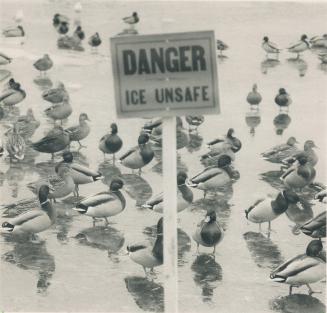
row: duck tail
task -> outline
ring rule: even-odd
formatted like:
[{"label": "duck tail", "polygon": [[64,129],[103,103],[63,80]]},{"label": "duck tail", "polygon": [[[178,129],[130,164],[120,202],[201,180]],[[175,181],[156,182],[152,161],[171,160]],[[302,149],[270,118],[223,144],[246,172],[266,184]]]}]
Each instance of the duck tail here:
[{"label": "duck tail", "polygon": [[92,177],[94,181],[103,180],[104,178],[105,177],[101,175],[103,174],[98,174],[100,175],[92,176]]},{"label": "duck tail", "polygon": [[80,213],[81,214],[85,214],[87,212],[88,208],[87,206],[81,203],[77,204],[75,208],[72,209]]},{"label": "duck tail", "polygon": [[142,205],[142,208],[153,210],[153,206],[147,203],[146,203]]},{"label": "duck tail", "polygon": [[198,184],[191,181],[192,180],[188,180],[185,182],[186,186],[191,187],[197,187],[198,185]]},{"label": "duck tail", "polygon": [[272,272],[270,275],[270,279],[271,279],[275,282],[277,282],[282,283],[286,281],[286,278],[278,275],[276,273]]},{"label": "duck tail", "polygon": [[4,222],[2,225],[3,230],[8,231],[6,232],[11,232],[13,231],[15,226],[11,224],[8,222]]}]

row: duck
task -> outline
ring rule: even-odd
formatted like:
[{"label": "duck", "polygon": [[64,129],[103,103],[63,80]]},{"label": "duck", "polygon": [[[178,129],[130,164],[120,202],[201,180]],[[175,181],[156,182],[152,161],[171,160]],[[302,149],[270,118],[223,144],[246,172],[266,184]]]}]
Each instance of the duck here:
[{"label": "duck", "polygon": [[213,163],[214,162],[223,155],[226,155],[230,157],[232,162],[233,161],[235,160],[235,154],[232,149],[234,147],[229,143],[225,142],[221,142],[218,146],[217,144],[216,147],[212,149],[208,152],[202,155],[201,154],[200,160],[204,165]]},{"label": "duck", "polygon": [[195,231],[192,237],[197,244],[197,253],[199,253],[199,246],[201,245],[207,247],[213,247],[213,255],[215,255],[216,250],[216,246],[223,240],[224,236],[224,231],[223,229],[217,220],[216,212],[213,210],[209,210],[206,214],[205,219],[200,222],[197,226]]},{"label": "duck", "polygon": [[15,123],[13,127],[12,131],[7,132],[7,134],[6,149],[9,155],[10,159],[23,160],[25,156],[25,152],[26,146],[24,139],[20,134],[19,136],[19,126]]},{"label": "duck", "polygon": [[309,291],[309,295],[315,293],[311,288],[309,284],[318,282],[324,278],[326,274],[326,259],[323,253],[323,246],[320,240],[312,240],[307,246],[305,254],[301,254],[290,259],[285,262],[272,271],[269,278],[276,282],[289,284],[289,295],[292,295],[292,287],[299,287],[303,285],[307,286]]},{"label": "duck", "polygon": [[290,204],[296,204],[300,200],[298,195],[294,192],[286,189],[279,192],[277,196],[271,195],[261,198],[257,199],[249,208],[245,210],[245,215],[246,219],[254,223],[259,223],[259,227],[261,231],[261,223],[268,222],[268,230],[271,231],[271,221],[275,219],[282,214],[286,212]]},{"label": "duck", "polygon": [[134,13],[130,16],[126,17],[123,18],[123,21],[127,24],[131,25],[132,26],[138,23],[140,19],[137,12],[132,12]]},{"label": "duck", "polygon": [[270,149],[265,152],[261,153],[261,157],[262,156],[264,160],[274,163],[282,163],[282,161],[288,157],[292,156],[297,152],[300,150],[295,146],[298,142],[295,137],[291,136],[292,137],[289,137],[286,143],[278,145]]},{"label": "duck", "polygon": [[254,84],[252,88],[252,91],[248,93],[246,100],[251,106],[255,105],[259,105],[262,100],[262,96],[261,95],[257,90],[257,84]]},{"label": "duck", "polygon": [[52,118],[55,122],[58,120],[60,120],[62,124],[62,120],[65,119],[70,116],[72,112],[72,108],[69,101],[65,100],[61,103],[53,104],[53,105],[45,110],[44,111],[47,117],[48,117]]},{"label": "duck", "polygon": [[6,65],[11,63],[12,62],[12,58],[9,57],[3,53],[0,52],[0,65]]},{"label": "duck", "polygon": [[0,104],[1,102],[5,105],[9,106],[13,106],[23,101],[26,97],[26,93],[21,87],[20,83],[16,83],[15,81],[15,84],[13,84],[10,86],[11,88],[5,90],[0,96]]},{"label": "duck", "polygon": [[79,25],[74,32],[73,37],[79,41],[80,41],[84,40],[85,36],[85,35],[84,31],[83,31],[81,26]]},{"label": "duck", "polygon": [[197,130],[197,129],[204,121],[204,116],[200,115],[196,116],[192,115],[186,115],[185,118],[186,121],[190,126],[191,129],[191,126]]},{"label": "duck", "polygon": [[0,157],[2,157],[4,153],[4,149],[1,137],[0,140]]},{"label": "duck", "polygon": [[56,125],[54,129],[48,134],[44,137],[31,145],[34,150],[44,153],[51,153],[52,155],[52,160],[54,157],[54,153],[64,150],[69,144],[70,143],[69,134],[65,131],[64,131],[62,127]]},{"label": "duck", "polygon": [[8,233],[18,235],[32,235],[34,238],[34,234],[42,232],[48,229],[55,223],[56,219],[56,210],[52,205],[49,200],[49,194],[53,187],[46,185],[41,185],[38,191],[38,197],[40,205],[40,208],[36,208],[28,211],[18,216],[2,223],[2,229]]},{"label": "duck", "polygon": [[10,27],[6,28],[2,33],[3,33],[4,37],[23,37],[25,36],[25,32],[22,26],[20,25],[12,27]]},{"label": "duck", "polygon": [[327,48],[327,34],[323,34],[322,36],[315,36],[310,39],[311,46],[314,48]]},{"label": "duck", "polygon": [[207,143],[207,145],[210,149],[214,149],[219,148],[222,144],[227,143],[231,145],[231,150],[235,153],[239,151],[241,149],[242,145],[241,141],[236,137],[234,135],[235,132],[233,128],[229,128],[227,134],[224,136],[213,140]]},{"label": "duck", "polygon": [[62,23],[67,23],[68,25],[69,21],[69,18],[67,16],[57,13],[56,13],[53,18],[53,26],[57,27],[58,26]]},{"label": "duck", "polygon": [[105,159],[105,154],[113,154],[113,163],[115,163],[115,153],[116,153],[122,148],[123,144],[123,140],[119,137],[118,132],[118,127],[116,123],[112,123],[110,127],[111,129],[111,133],[104,136],[100,139],[99,148],[103,153]]},{"label": "duck", "polygon": [[[177,175],[177,185],[178,189],[177,194],[177,211],[178,213],[190,206],[190,205],[193,201],[193,193],[191,189],[186,186],[187,175],[185,171],[180,171]],[[163,213],[163,193],[160,193],[149,200],[144,204],[141,207],[146,208],[158,213]]]},{"label": "duck", "polygon": [[325,190],[322,190],[315,194],[314,199],[318,200],[320,202],[326,203],[327,197],[327,189],[323,189]]},{"label": "duck", "polygon": [[219,52],[220,52],[220,56],[222,56],[223,51],[227,50],[229,47],[228,45],[221,40],[217,39],[216,42],[216,47]]},{"label": "duck", "polygon": [[141,173],[141,169],[145,166],[151,162],[154,156],[154,152],[148,144],[149,140],[149,136],[146,134],[141,134],[138,139],[138,146],[134,147],[129,150],[119,158],[119,162],[124,166],[133,170],[135,169],[139,169],[139,174]]},{"label": "duck", "polygon": [[146,276],[148,275],[147,268],[148,268],[153,272],[153,268],[159,266],[163,264],[163,218],[161,217],[157,223],[157,229],[156,240],[153,246],[148,243],[136,244],[127,246],[127,251],[129,256],[131,260],[138,264],[142,266]]},{"label": "duck", "polygon": [[325,238],[326,236],[326,211],[324,211],[319,214],[310,220],[308,221],[299,228],[304,234],[309,236],[313,238],[319,238],[320,241],[322,237]]},{"label": "duck", "polygon": [[279,49],[275,43],[271,42],[267,36],[266,35],[263,39],[262,46],[263,50],[266,52],[266,56],[268,59],[269,55],[269,54],[273,54],[277,55],[277,59],[279,54],[281,50],[282,49]]},{"label": "duck", "polygon": [[61,21],[59,25],[57,27],[57,31],[60,35],[64,35],[68,33],[69,29],[69,25],[68,22]]},{"label": "duck", "polygon": [[122,180],[115,177],[111,182],[110,186],[110,190],[98,193],[87,197],[78,203],[74,209],[76,211],[84,215],[89,216],[93,218],[93,224],[95,224],[96,218],[104,218],[107,226],[109,224],[108,217],[111,217],[123,212],[126,206],[126,201],[124,196],[119,189],[123,188],[124,184]]},{"label": "duck", "polygon": [[26,115],[20,116],[18,118],[16,124],[18,125],[19,133],[25,140],[29,140],[33,135],[38,127],[40,126],[40,122],[39,121],[35,119],[34,114],[32,108],[28,108]]},{"label": "duck", "polygon": [[98,32],[97,32],[94,34],[89,38],[88,43],[92,48],[96,48],[101,45],[102,41]]},{"label": "duck", "polygon": [[[75,186],[75,193],[78,198],[79,196],[79,185],[84,184],[95,182],[104,178],[101,173],[93,170],[87,167],[75,162],[73,162],[74,158],[72,153],[70,151],[66,151],[62,154],[63,159],[60,163],[66,164],[71,168],[71,172],[70,174],[73,179]],[[56,170],[57,172],[60,166],[60,165],[56,166]]]},{"label": "duck", "polygon": [[44,56],[36,61],[33,65],[37,70],[41,72],[41,74],[46,72],[47,71],[52,68],[53,64],[53,62],[49,56],[48,54],[44,54]]},{"label": "duck", "polygon": [[307,40],[307,35],[303,34],[301,37],[300,41],[296,42],[298,43],[293,44],[287,48],[288,51],[292,53],[296,53],[297,55],[297,60],[300,56],[300,53],[305,51],[308,49],[310,49],[310,44]]},{"label": "duck", "polygon": [[69,96],[67,91],[65,88],[64,84],[61,82],[59,82],[56,88],[54,88],[47,90],[42,93],[42,98],[47,101],[52,103],[53,104],[61,103],[66,100],[67,101],[69,100]]},{"label": "duck", "polygon": [[288,109],[289,106],[292,102],[290,96],[285,89],[286,88],[280,88],[278,92],[278,93],[275,98],[275,103],[281,108],[279,109],[286,108]]},{"label": "duck", "polygon": [[69,133],[70,141],[77,141],[79,144],[80,148],[85,147],[79,142],[84,139],[88,136],[90,132],[90,128],[87,122],[85,121],[91,121],[86,113],[81,113],[79,117],[79,125],[70,127],[65,130]]},{"label": "duck", "polygon": [[307,158],[308,162],[311,166],[315,166],[319,160],[317,155],[314,150],[314,148],[318,148],[313,140],[308,140],[306,141],[305,141],[303,150],[302,151],[298,151],[290,156],[286,158],[282,161],[284,164],[289,164],[287,165],[294,163],[299,155],[305,155]]}]

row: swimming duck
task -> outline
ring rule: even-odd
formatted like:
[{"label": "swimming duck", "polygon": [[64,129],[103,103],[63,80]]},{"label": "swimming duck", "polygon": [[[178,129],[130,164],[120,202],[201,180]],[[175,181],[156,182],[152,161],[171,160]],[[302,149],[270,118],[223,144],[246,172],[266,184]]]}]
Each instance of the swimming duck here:
[{"label": "swimming duck", "polygon": [[97,48],[100,44],[101,46],[102,41],[97,31],[96,33],[89,38],[88,43],[92,48]]},{"label": "swimming duck", "polygon": [[185,118],[186,122],[191,126],[189,127],[193,126],[196,130],[204,121],[204,116],[200,115],[198,116],[189,115],[185,116]]},{"label": "swimming duck", "polygon": [[133,12],[133,14],[131,16],[125,17],[123,19],[124,22],[132,26],[135,24],[139,22],[139,20],[140,20],[138,15],[137,12]]},{"label": "swimming duck", "polygon": [[297,152],[299,151],[297,147],[296,146],[297,140],[293,136],[288,139],[286,143],[278,145],[269,150],[265,152],[261,153],[262,157],[266,160],[273,163],[280,163],[285,159],[290,156],[292,156]]},{"label": "swimming duck", "polygon": [[326,203],[327,197],[327,190],[326,189],[319,191],[316,195],[315,193],[314,199],[319,200],[319,202],[321,202]]},{"label": "swimming duck", "polygon": [[310,44],[307,40],[307,36],[304,34],[303,36],[302,34],[300,41],[288,47],[287,50],[292,53],[296,53],[297,54],[297,58],[299,58],[301,52],[303,52],[308,49],[310,49]]},{"label": "swimming duck", "polygon": [[310,44],[311,42],[312,47],[317,48],[327,48],[327,34],[323,34],[322,36],[315,36],[310,39]]},{"label": "swimming duck", "polygon": [[52,103],[53,104],[61,103],[65,100],[69,101],[69,96],[67,91],[65,88],[64,84],[61,82],[59,82],[57,87],[47,90],[42,93],[42,98],[47,101]]},{"label": "swimming duck", "polygon": [[4,105],[11,106],[15,105],[19,103],[24,100],[26,96],[26,92],[22,89],[20,84],[15,82],[15,84],[13,84],[10,86],[11,88],[5,90],[0,97],[0,103],[1,101]]},{"label": "swimming duck", "polygon": [[48,197],[51,189],[48,185],[42,185],[38,191],[38,196],[41,208],[31,210],[3,223],[2,227],[6,232],[19,235],[24,234],[31,234],[32,236],[37,233],[44,231],[51,227],[55,223],[56,217],[56,212],[55,210],[49,201]]},{"label": "swimming duck", "polygon": [[294,163],[299,155],[304,155],[307,157],[308,163],[309,165],[314,166],[316,165],[318,161],[318,157],[313,148],[317,148],[313,140],[307,140],[304,144],[304,150],[302,151],[298,151],[292,155],[284,159],[283,162],[285,164],[290,164]]},{"label": "swimming duck", "polygon": [[224,236],[224,231],[222,227],[218,224],[216,213],[214,210],[211,210],[206,213],[205,219],[198,224],[195,232],[192,237],[196,241],[197,245],[197,254],[199,251],[199,246],[201,245],[207,247],[214,247],[212,255],[215,255],[216,250],[216,246],[221,242]]},{"label": "swimming duck", "polygon": [[18,25],[19,26],[11,27],[6,28],[8,29],[3,30],[3,33],[4,37],[24,37],[25,35],[25,34],[24,30],[22,26]]},{"label": "swimming duck", "polygon": [[261,230],[261,223],[268,222],[268,230],[272,229],[271,228],[271,221],[275,219],[282,214],[287,210],[289,205],[297,203],[299,199],[298,195],[294,192],[290,190],[284,190],[279,192],[276,197],[269,195],[265,198],[261,198],[255,201],[249,208],[245,210],[246,219],[254,223],[258,223]]},{"label": "swimming duck", "polygon": [[84,40],[85,36],[84,30],[83,32],[81,25],[77,26],[76,30],[75,30],[73,35],[74,37],[75,38],[80,41]]},{"label": "swimming duck", "polygon": [[33,111],[30,107],[27,111],[26,115],[20,116],[18,118],[16,124],[18,125],[19,133],[22,137],[26,140],[30,139],[33,135],[38,127],[40,126],[40,122],[39,121],[35,119],[33,112]]},{"label": "swimming duck", "polygon": [[112,123],[110,127],[111,127],[111,134],[108,134],[104,136],[100,139],[99,148],[103,153],[105,159],[105,154],[113,154],[113,163],[115,163],[115,153],[117,153],[121,148],[123,144],[123,143],[121,139],[118,135],[118,128],[116,123]]},{"label": "swimming duck", "polygon": [[69,101],[65,100],[61,103],[53,104],[53,105],[45,110],[44,111],[46,115],[47,116],[53,119],[54,121],[59,120],[62,122],[63,119],[65,119],[70,116],[72,112],[72,108]]},{"label": "swimming duck", "polygon": [[13,130],[7,133],[6,149],[11,159],[13,158],[18,160],[22,160],[24,159],[26,146],[25,142],[22,136],[19,135],[19,128],[17,124],[15,123],[13,127]]},{"label": "swimming duck", "polygon": [[281,108],[279,109],[286,108],[287,108],[287,111],[289,106],[292,102],[292,101],[289,94],[288,94],[284,88],[280,88],[278,93],[275,98],[275,103]]},{"label": "swimming duck", "polygon": [[217,39],[216,42],[216,47],[219,52],[220,52],[220,56],[222,56],[223,51],[227,50],[229,47],[228,45],[221,40]]},{"label": "swimming duck", "polygon": [[318,238],[321,240],[322,237],[326,238],[326,211],[323,211],[323,212],[319,214],[307,222],[299,228],[304,234],[312,237],[313,238]]},{"label": "swimming duck", "polygon": [[[96,171],[92,170],[87,167],[82,165],[75,162],[73,162],[73,154],[69,151],[65,151],[63,154],[63,161],[60,163],[66,164],[71,167],[71,172],[70,174],[73,179],[75,186],[75,191],[77,198],[79,195],[79,190],[78,186],[82,184],[86,184],[97,181],[103,179],[103,178],[102,174]],[[60,165],[56,166],[56,170],[57,172],[60,166]]]},{"label": "swimming duck", "polygon": [[157,235],[156,240],[153,246],[147,243],[137,244],[127,246],[127,250],[130,258],[136,263],[142,266],[146,275],[148,274],[146,270],[148,267],[152,271],[154,267],[159,266],[163,264],[163,218],[160,218],[157,224]]},{"label": "swimming duck", "polygon": [[242,145],[241,141],[236,137],[234,135],[235,132],[233,128],[229,128],[227,133],[225,136],[217,138],[218,139],[213,140],[208,143],[207,144],[210,149],[215,149],[220,147],[223,143],[227,143],[231,144],[232,148],[230,149],[235,153],[239,151],[241,149]]},{"label": "swimming duck", "polygon": [[288,260],[275,269],[270,275],[271,279],[276,282],[290,284],[289,293],[291,296],[293,287],[299,287],[303,285],[307,286],[309,290],[309,295],[315,293],[311,288],[309,284],[317,282],[324,278],[326,274],[326,260],[323,254],[323,246],[320,240],[312,240],[308,245],[305,253]]},{"label": "swimming duck", "polygon": [[276,54],[278,58],[279,52],[280,54],[281,49],[278,48],[276,44],[272,43],[266,35],[263,39],[262,46],[262,47],[267,54],[266,55],[268,59],[270,53],[271,54]]},{"label": "swimming duck", "polygon": [[66,131],[64,131],[62,127],[58,126],[56,126],[50,133],[38,141],[34,143],[32,143],[32,148],[37,151],[45,153],[50,153],[52,154],[52,158],[54,158],[54,153],[60,151],[64,149],[70,144],[69,135]]},{"label": "swimming duck", "polygon": [[0,65],[6,65],[11,63],[12,59],[12,58],[9,57],[3,53],[0,52]]},{"label": "swimming duck", "polygon": [[67,132],[69,133],[70,141],[76,141],[78,142],[80,147],[85,147],[81,145],[80,140],[82,140],[86,138],[89,134],[90,132],[90,128],[86,121],[90,121],[87,114],[85,113],[81,113],[79,117],[79,125],[77,126],[73,126],[66,129]]},{"label": "swimming duck", "polygon": [[87,197],[77,204],[74,210],[78,211],[81,214],[92,217],[95,224],[96,218],[104,218],[107,224],[109,223],[107,218],[116,215],[120,213],[125,209],[126,205],[126,201],[123,195],[120,190],[124,184],[122,180],[114,178],[111,183],[109,191],[101,192],[91,196]]},{"label": "swimming duck", "polygon": [[[187,174],[183,171],[180,171],[177,176],[177,184],[178,188],[177,197],[177,211],[178,213],[182,211],[188,207],[191,204],[193,200],[193,192],[187,187],[185,183],[187,178]],[[142,207],[145,208],[153,210],[155,212],[159,213],[163,213],[163,193],[161,193],[146,202]]]},{"label": "swimming duck", "polygon": [[41,74],[44,73],[51,68],[52,68],[53,64],[53,62],[49,56],[48,54],[44,54],[44,56],[36,61],[33,65],[35,68],[41,72]]},{"label": "swimming duck", "polygon": [[246,99],[248,103],[252,106],[253,105],[259,105],[262,100],[262,96],[260,94],[257,90],[257,84],[254,84],[252,88],[252,91],[248,94]]},{"label": "swimming duck", "polygon": [[53,18],[53,26],[57,27],[58,26],[62,23],[64,23],[68,24],[69,22],[69,18],[67,16],[57,13],[56,13]]},{"label": "swimming duck", "polygon": [[139,169],[139,173],[141,173],[141,168],[150,163],[154,157],[154,153],[149,145],[148,146],[149,136],[146,134],[141,134],[138,139],[138,146],[135,147],[131,149],[121,156],[119,160],[121,164],[133,170],[134,169]]}]

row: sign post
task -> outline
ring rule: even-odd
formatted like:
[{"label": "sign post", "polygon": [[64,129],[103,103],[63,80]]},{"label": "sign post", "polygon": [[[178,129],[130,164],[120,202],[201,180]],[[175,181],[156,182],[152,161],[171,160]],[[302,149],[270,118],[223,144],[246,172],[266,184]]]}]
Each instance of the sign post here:
[{"label": "sign post", "polygon": [[172,33],[153,35],[124,36],[111,38],[112,65],[114,80],[116,108],[118,117],[163,117],[163,147],[164,219],[164,245],[165,313],[178,313],[177,258],[178,245],[177,240],[177,184],[176,115],[216,114],[220,113],[219,106],[216,55],[216,45],[213,31],[199,31],[201,32]]}]

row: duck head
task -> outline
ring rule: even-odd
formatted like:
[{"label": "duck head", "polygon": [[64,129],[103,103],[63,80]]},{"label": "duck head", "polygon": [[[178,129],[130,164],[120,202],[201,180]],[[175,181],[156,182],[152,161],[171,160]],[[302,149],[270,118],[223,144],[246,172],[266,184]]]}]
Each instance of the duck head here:
[{"label": "duck head", "polygon": [[269,39],[266,35],[263,39],[264,42],[268,42],[269,40]]},{"label": "duck head", "polygon": [[230,156],[226,155],[221,155],[218,160],[218,164],[217,162],[219,168],[223,168],[229,166],[231,164],[231,160],[232,161]]},{"label": "duck head", "polygon": [[279,90],[279,94],[282,95],[283,95],[287,94],[286,90],[284,88],[280,88]]},{"label": "duck head", "polygon": [[141,146],[145,145],[149,140],[149,138],[148,134],[144,133],[143,133],[139,136],[138,141],[138,145]]},{"label": "duck head", "polygon": [[227,133],[227,137],[229,138],[233,138],[235,133],[234,129],[233,128],[229,128]]},{"label": "duck head", "polygon": [[310,150],[313,148],[318,148],[315,144],[313,140],[307,140],[304,145],[304,149],[305,151]]},{"label": "duck head", "polygon": [[305,42],[310,49],[310,44],[307,39],[308,39],[307,35],[305,34],[304,33],[301,37],[301,41]]},{"label": "duck head", "polygon": [[64,162],[67,163],[72,163],[74,158],[72,153],[69,151],[65,151],[64,153],[63,151],[62,157]]},{"label": "duck head", "polygon": [[214,210],[209,210],[207,213],[205,219],[203,220],[207,223],[215,222],[217,218],[216,213]]},{"label": "duck head", "polygon": [[283,189],[282,194],[287,201],[289,203],[296,204],[300,200],[298,195],[294,192],[290,190],[284,190]]},{"label": "duck head", "polygon": [[114,192],[116,192],[120,190],[124,185],[123,181],[120,179],[113,179],[110,185],[110,190]]},{"label": "duck head", "polygon": [[137,12],[133,12],[132,16],[135,17],[139,16],[138,15]]},{"label": "duck head", "polygon": [[186,172],[182,171],[180,171],[177,175],[177,185],[179,186],[184,185],[187,178],[187,176]]},{"label": "duck head", "polygon": [[90,121],[90,120],[87,114],[85,113],[81,113],[79,117],[79,122]]},{"label": "duck head", "polygon": [[112,123],[110,127],[111,129],[111,134],[117,134],[118,132],[118,127],[116,123]]},{"label": "duck head", "polygon": [[48,196],[50,192],[51,189],[53,192],[53,188],[48,185],[41,185],[39,189],[38,194],[39,200],[41,204],[47,201],[48,200]]},{"label": "duck head", "polygon": [[306,255],[308,256],[315,257],[319,256],[319,255],[322,251],[323,250],[323,246],[320,240],[312,240],[308,245],[306,249]]},{"label": "duck head", "polygon": [[293,146],[297,143],[298,143],[296,139],[294,138],[296,137],[290,137],[287,141],[287,145],[292,146]]},{"label": "duck head", "polygon": [[257,90],[257,84],[253,84],[252,90],[254,91],[252,92],[256,92]]}]

